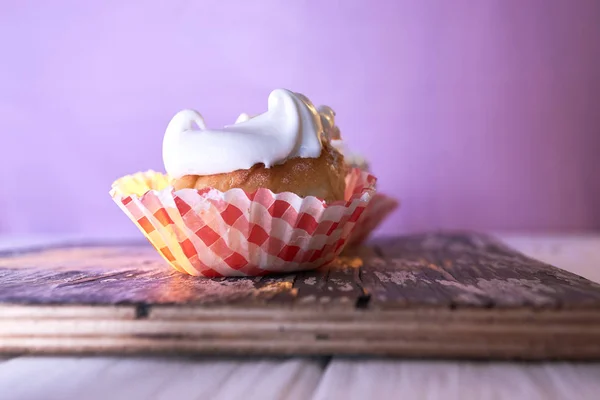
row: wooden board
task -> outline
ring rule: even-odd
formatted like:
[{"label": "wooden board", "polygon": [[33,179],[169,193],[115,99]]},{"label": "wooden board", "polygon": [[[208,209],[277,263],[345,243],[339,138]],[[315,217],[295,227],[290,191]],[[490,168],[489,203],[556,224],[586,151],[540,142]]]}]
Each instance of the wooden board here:
[{"label": "wooden board", "polygon": [[290,275],[255,278],[230,278],[210,280],[183,275],[170,269],[148,244],[48,248],[0,255],[0,353],[195,354],[262,354],[387,355],[413,357],[499,359],[600,359],[600,286],[576,275],[528,258],[483,235],[457,233],[419,235],[379,240],[366,247],[348,252],[328,268]]}]

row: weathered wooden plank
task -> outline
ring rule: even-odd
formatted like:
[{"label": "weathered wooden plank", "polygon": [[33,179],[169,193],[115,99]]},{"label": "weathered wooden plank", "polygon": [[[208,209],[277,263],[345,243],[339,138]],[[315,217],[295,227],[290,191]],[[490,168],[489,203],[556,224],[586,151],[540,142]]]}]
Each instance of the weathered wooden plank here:
[{"label": "weathered wooden plank", "polygon": [[[18,318],[0,318],[0,353],[59,353],[63,354],[116,353],[172,354],[182,351],[191,354],[334,354],[393,355],[425,357],[550,359],[600,359],[600,320],[598,312],[562,310],[523,313],[518,309],[478,310],[474,313],[468,309],[421,309],[372,312],[368,310],[355,310],[351,313],[333,309],[301,312],[277,308],[268,313],[263,309],[258,313],[248,309],[202,307],[189,309],[187,313],[174,306],[159,306],[143,319],[114,317],[107,313],[101,318],[95,312],[96,306],[87,306],[88,318],[84,317],[83,309],[71,320],[65,314],[39,313],[32,319],[23,314]],[[41,306],[19,306],[23,309]],[[174,311],[169,314],[156,311]]]},{"label": "weathered wooden plank", "polygon": [[424,306],[450,307],[451,301],[444,292],[437,290],[438,287],[430,285],[430,281],[422,274],[415,274],[415,270],[421,267],[421,263],[415,263],[410,260],[395,260],[374,259],[365,261],[369,264],[362,269],[361,277],[367,292],[379,292],[378,298],[372,300],[370,306],[375,305],[379,307],[410,306],[417,304]]},{"label": "weathered wooden plank", "polygon": [[[256,280],[255,287],[256,292],[252,292],[253,300],[267,305],[274,304],[284,308],[293,305],[297,298],[297,289],[294,288],[294,283],[296,279],[296,274],[285,274],[287,275],[264,276]],[[247,280],[244,278],[233,278],[240,281]],[[239,303],[242,305],[243,301]]]},{"label": "weathered wooden plank", "polygon": [[307,271],[297,274],[294,283],[294,287],[296,298],[294,302],[295,307],[318,309],[335,307],[336,308],[354,308],[357,300],[362,295],[362,291],[358,285],[357,277],[358,273],[353,270],[340,262],[336,262],[335,265],[326,266],[314,271]]},{"label": "weathered wooden plank", "polygon": [[[402,238],[384,239],[374,243],[375,248],[389,262],[382,266],[374,266],[372,270],[374,274],[395,273],[390,271],[402,271],[403,279],[399,281],[400,290],[405,294],[415,286],[424,292],[423,297],[435,292],[440,304],[446,304],[449,298],[451,307],[462,306],[485,307],[574,307],[597,306],[600,302],[600,286],[583,278],[532,259],[514,251],[484,235],[450,234],[429,234]],[[394,306],[394,300],[390,300],[379,305]],[[394,264],[399,264],[403,268],[395,268]]]},{"label": "weathered wooden plank", "polygon": [[431,234],[376,241],[372,249],[354,249],[328,267],[295,275],[254,278],[233,278],[206,280],[180,274],[170,269],[149,246],[124,246],[50,249],[20,254],[6,254],[0,258],[0,302],[32,304],[186,304],[259,306],[266,304],[277,306],[370,306],[369,294],[374,296],[374,306],[505,307],[533,306],[538,307],[564,307],[593,306],[600,301],[599,286],[577,276],[530,259],[495,242],[484,235]]},{"label": "weathered wooden plank", "polygon": [[64,248],[21,254],[10,254],[0,259],[0,303],[79,304],[190,304],[199,303],[207,305],[230,304],[261,304],[278,294],[281,301],[284,293],[290,291],[293,276],[282,277],[201,279],[176,272],[166,265],[151,247],[146,246],[110,247]]},{"label": "weathered wooden plank", "polygon": [[[317,303],[324,307],[341,307],[350,308],[361,307],[361,303],[364,294],[359,277],[359,272],[362,265],[362,260],[352,257],[340,257],[327,267],[327,273],[320,287],[320,293],[316,294]],[[298,300],[302,301],[303,291],[299,289],[298,296]],[[316,296],[313,290],[310,296]],[[304,285],[308,281],[304,279]]]},{"label": "weathered wooden plank", "polygon": [[393,356],[425,358],[443,358],[516,360],[596,360],[600,358],[600,347],[597,343],[571,341],[567,344],[556,342],[549,343],[530,340],[513,341],[509,340],[494,340],[462,341],[418,339],[401,337],[385,340],[345,339],[307,339],[289,338],[277,339],[272,337],[243,339],[235,338],[189,338],[174,336],[160,338],[148,337],[111,337],[107,336],[91,337],[56,337],[10,337],[3,339],[1,350],[8,354],[111,354],[120,355],[135,354],[190,355],[195,354],[236,355],[348,355]]},{"label": "weathered wooden plank", "polygon": [[0,352],[24,351],[81,353],[130,351],[143,353],[188,351],[202,354],[226,352],[270,352],[274,354],[389,354],[409,356],[526,358],[533,359],[559,357],[588,359],[600,356],[600,286],[577,276],[528,258],[485,236],[468,234],[427,234],[375,241],[371,247],[349,249],[331,265],[314,271],[254,278],[203,279],[174,272],[149,246],[100,246],[42,249],[36,251],[0,254]]}]

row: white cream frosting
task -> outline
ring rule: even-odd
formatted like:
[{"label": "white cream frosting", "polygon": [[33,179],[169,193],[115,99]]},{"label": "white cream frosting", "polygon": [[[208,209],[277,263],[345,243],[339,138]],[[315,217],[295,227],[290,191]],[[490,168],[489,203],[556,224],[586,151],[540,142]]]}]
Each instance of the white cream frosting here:
[{"label": "white cream frosting", "polygon": [[254,117],[256,116],[250,116],[250,115],[246,113],[242,113],[236,120],[235,123],[237,124],[243,122],[245,122]]},{"label": "white cream frosting", "polygon": [[305,96],[283,89],[277,89],[270,93],[268,100],[268,112],[252,117],[246,114],[240,115],[235,124],[219,129],[207,129],[201,114],[193,110],[183,110],[176,114],[167,127],[163,142],[163,159],[166,171],[173,179],[188,175],[207,175],[231,172],[240,169],[248,169],[257,163],[263,163],[267,168],[284,163],[287,159],[299,157],[304,158],[319,158],[322,148],[323,127],[320,114]]}]

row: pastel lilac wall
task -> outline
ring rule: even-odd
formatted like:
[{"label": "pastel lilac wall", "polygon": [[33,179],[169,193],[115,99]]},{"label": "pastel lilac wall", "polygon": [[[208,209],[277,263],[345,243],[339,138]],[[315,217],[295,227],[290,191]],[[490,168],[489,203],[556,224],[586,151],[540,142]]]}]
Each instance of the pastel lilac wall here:
[{"label": "pastel lilac wall", "polygon": [[211,126],[232,122],[240,112],[260,113],[270,90],[281,86],[305,93],[316,102],[336,108],[346,141],[370,157],[382,191],[401,197],[404,207],[381,230],[386,233],[437,228],[553,230],[600,228],[600,178],[600,0],[402,1],[98,1],[5,1],[0,2],[0,110],[1,156],[0,233],[73,232],[100,234],[136,232],[107,195],[111,181],[120,175],[148,168],[161,169],[161,140],[167,122],[181,107],[200,109]]}]

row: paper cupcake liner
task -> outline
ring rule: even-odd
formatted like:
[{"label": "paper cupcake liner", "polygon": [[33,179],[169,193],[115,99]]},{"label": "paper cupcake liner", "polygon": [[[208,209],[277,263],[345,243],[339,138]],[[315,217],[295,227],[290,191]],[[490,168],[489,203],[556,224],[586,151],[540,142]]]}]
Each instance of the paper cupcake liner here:
[{"label": "paper cupcake liner", "polygon": [[190,189],[174,190],[169,184],[167,176],[151,171],[126,176],[114,182],[111,194],[113,199],[175,270],[193,275],[208,277],[263,275],[269,273],[282,273],[317,268],[331,262],[343,249],[358,220],[374,195],[376,178],[355,168],[347,177],[346,201],[327,204],[314,197],[302,197],[290,192],[274,193],[267,189],[260,189],[250,195],[239,188],[222,192],[212,188],[200,190]]},{"label": "paper cupcake liner", "polygon": [[399,207],[399,202],[395,199],[384,194],[376,193],[371,200],[365,210],[358,224],[356,224],[355,228],[348,239],[347,246],[357,246],[365,242],[377,227],[394,211]]}]

